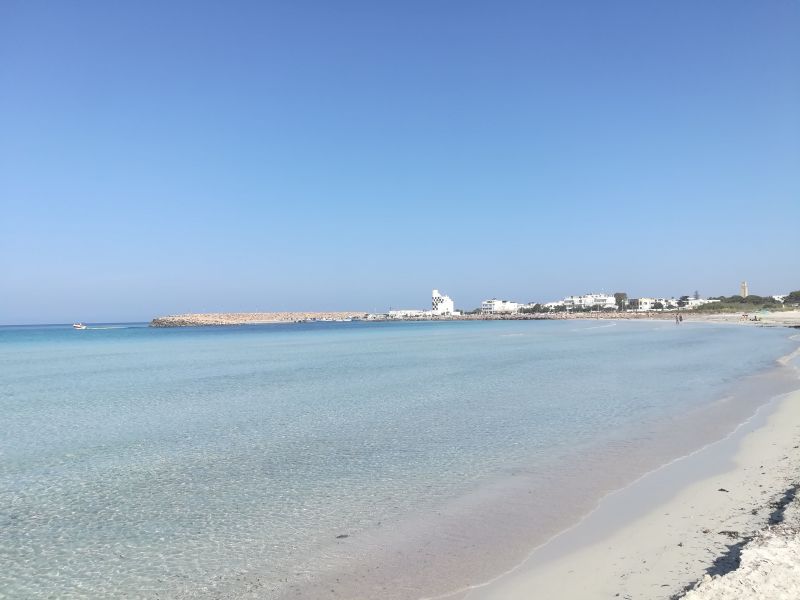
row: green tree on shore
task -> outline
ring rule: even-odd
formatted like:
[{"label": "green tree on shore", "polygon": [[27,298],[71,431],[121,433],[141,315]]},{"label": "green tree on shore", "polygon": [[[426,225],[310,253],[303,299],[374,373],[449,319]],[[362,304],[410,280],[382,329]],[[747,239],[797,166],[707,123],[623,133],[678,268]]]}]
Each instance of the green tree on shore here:
[{"label": "green tree on shore", "polygon": [[618,292],[613,294],[615,299],[616,305],[619,310],[623,310],[626,308],[627,304],[628,297],[627,293],[623,292]]},{"label": "green tree on shore", "polygon": [[537,303],[530,307],[526,307],[522,308],[519,312],[523,314],[529,314],[545,312],[544,308],[541,304]]}]

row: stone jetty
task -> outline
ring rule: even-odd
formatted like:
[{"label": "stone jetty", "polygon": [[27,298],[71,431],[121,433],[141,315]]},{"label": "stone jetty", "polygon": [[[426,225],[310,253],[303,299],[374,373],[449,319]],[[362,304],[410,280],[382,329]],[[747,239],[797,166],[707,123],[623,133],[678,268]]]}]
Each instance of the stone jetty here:
[{"label": "stone jetty", "polygon": [[246,313],[201,313],[172,315],[154,318],[150,323],[150,327],[176,327],[244,325],[278,323],[288,323],[312,320],[341,320],[365,318],[367,313],[356,311],[340,311],[338,312],[268,312]]}]

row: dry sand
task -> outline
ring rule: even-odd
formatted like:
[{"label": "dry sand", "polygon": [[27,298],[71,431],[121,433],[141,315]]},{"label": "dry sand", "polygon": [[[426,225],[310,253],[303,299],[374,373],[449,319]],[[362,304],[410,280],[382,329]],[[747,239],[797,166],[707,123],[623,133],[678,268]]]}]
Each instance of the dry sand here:
[{"label": "dry sand", "polygon": [[761,532],[741,550],[740,567],[726,574],[716,577],[707,574],[696,588],[686,593],[683,600],[738,600],[747,599],[770,600],[795,600],[800,597],[800,525],[800,511],[795,501],[786,512],[786,524],[771,526]]},{"label": "dry sand", "polygon": [[[646,475],[631,485],[602,499],[598,507],[578,524],[534,551],[522,565],[482,586],[445,596],[459,600],[572,599],[666,599],[680,595],[708,571],[718,574],[736,565],[741,547],[774,519],[780,501],[800,475],[800,391],[775,399],[728,437]],[[738,598],[800,598],[800,560],[797,535],[789,528],[762,533],[747,549],[739,588],[731,582],[738,570],[726,578],[715,578],[689,597],[695,600]],[[781,593],[745,587],[763,584],[765,560],[782,572]]]},{"label": "dry sand", "polygon": [[[686,322],[705,322],[757,326],[783,326],[800,328],[800,310],[791,310],[767,312],[757,311],[727,312],[719,313],[691,310],[682,310],[680,314]],[[535,317],[538,318],[592,320],[599,319],[622,320],[665,320],[674,321],[677,311],[660,311],[640,312],[628,311],[630,312],[588,313],[553,313]]]},{"label": "dry sand", "polygon": [[[683,313],[685,318],[700,321],[722,323],[720,322],[760,325],[777,326],[800,327],[800,310],[766,312],[744,313]],[[758,321],[748,320],[757,317]],[[746,318],[742,315],[748,314]]]}]

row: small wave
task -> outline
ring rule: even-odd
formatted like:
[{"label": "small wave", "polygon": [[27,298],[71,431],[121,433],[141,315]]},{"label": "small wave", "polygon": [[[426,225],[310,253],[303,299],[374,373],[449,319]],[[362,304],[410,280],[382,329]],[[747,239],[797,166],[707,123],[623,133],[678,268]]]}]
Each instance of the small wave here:
[{"label": "small wave", "polygon": [[604,328],[613,327],[617,325],[617,323],[610,323],[608,324],[600,325],[588,327],[581,328],[577,328],[570,330],[573,332],[587,331],[590,330]]}]

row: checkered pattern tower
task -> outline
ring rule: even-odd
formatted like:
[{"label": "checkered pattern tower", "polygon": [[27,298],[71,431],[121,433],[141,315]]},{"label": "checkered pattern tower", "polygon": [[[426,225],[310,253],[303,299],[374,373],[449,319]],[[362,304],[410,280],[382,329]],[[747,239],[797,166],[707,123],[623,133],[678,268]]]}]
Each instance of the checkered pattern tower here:
[{"label": "checkered pattern tower", "polygon": [[454,312],[454,302],[450,297],[440,293],[437,289],[432,290],[432,314],[437,315],[452,315]]}]

